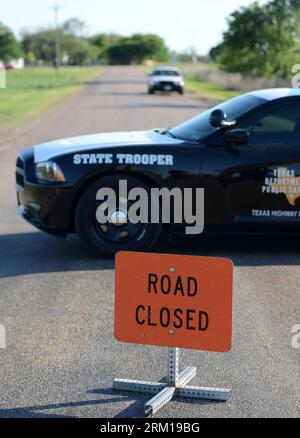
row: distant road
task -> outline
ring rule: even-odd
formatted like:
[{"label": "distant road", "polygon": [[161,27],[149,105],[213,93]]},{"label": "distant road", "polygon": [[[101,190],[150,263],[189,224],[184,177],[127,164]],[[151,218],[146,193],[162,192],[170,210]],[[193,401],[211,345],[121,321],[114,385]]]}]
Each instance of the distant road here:
[{"label": "distant road", "polygon": [[[56,110],[33,122],[24,129],[11,133],[11,137],[0,139],[0,324],[5,325],[7,336],[6,350],[0,350],[0,417],[55,417],[59,416],[90,417],[129,417],[142,415],[143,405],[149,397],[133,394],[121,394],[111,391],[113,378],[128,378],[157,381],[166,373],[166,353],[164,349],[119,344],[113,339],[114,263],[93,258],[86,253],[75,236],[66,240],[57,240],[35,230],[17,217],[14,184],[14,168],[17,151],[29,145],[62,137],[106,131],[141,129],[173,126],[193,116],[207,108],[207,104],[192,95],[147,95],[146,77],[139,68],[116,67],[108,69],[96,82],[88,84],[82,92],[70,98]],[[215,242],[199,246],[198,254],[231,257],[235,264],[234,347],[232,352],[226,355],[196,352],[183,352],[183,365],[198,365],[198,374],[194,385],[230,387],[234,390],[229,403],[172,402],[158,416],[173,417],[300,416],[300,350],[292,350],[292,326],[300,322],[300,259],[299,244],[283,245],[278,242],[273,246]],[[187,246],[181,241],[179,249],[184,252]],[[178,250],[175,246],[167,249],[171,252]]]}]

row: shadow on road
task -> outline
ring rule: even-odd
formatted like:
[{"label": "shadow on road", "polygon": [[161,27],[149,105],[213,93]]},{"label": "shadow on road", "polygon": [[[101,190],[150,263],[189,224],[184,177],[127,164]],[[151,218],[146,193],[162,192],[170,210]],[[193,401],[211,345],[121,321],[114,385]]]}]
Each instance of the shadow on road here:
[{"label": "shadow on road", "polygon": [[[114,270],[114,261],[98,258],[86,251],[76,236],[72,236],[67,239],[58,239],[39,232],[5,235],[0,235],[0,278],[5,278],[33,274],[52,272],[102,270]],[[168,253],[226,257],[231,258],[236,266],[300,265],[300,239],[291,238],[287,240],[282,238],[272,239],[253,237],[221,237],[199,238],[174,235],[172,243],[168,242],[166,236],[162,235],[157,246],[152,251]]]},{"label": "shadow on road", "polygon": [[73,418],[77,417],[73,415],[61,415],[57,413],[49,414],[45,414],[39,411],[46,411],[59,409],[72,408],[77,408],[82,407],[99,405],[112,403],[117,402],[123,402],[125,397],[117,397],[113,394],[111,390],[103,390],[100,394],[109,395],[114,395],[113,398],[89,400],[61,403],[42,405],[37,405],[17,408],[5,409],[0,409],[0,418]]},{"label": "shadow on road", "polygon": [[131,107],[138,108],[152,108],[150,109],[157,108],[178,109],[196,109],[200,110],[205,108],[206,110],[206,107],[199,104],[192,104],[178,103],[178,101],[177,101],[173,103],[161,103],[157,102],[151,103],[143,103],[133,104],[123,105],[119,105],[119,108],[133,108]]},{"label": "shadow on road", "polygon": [[[121,401],[135,401],[131,405],[127,407],[123,410],[118,413],[114,418],[139,418],[144,417],[144,407],[147,402],[152,398],[151,394],[142,394],[124,391],[120,392],[112,389],[95,389],[97,390],[88,391],[88,393],[105,395],[106,394],[110,394],[112,395],[119,394],[123,395]],[[184,398],[175,397],[172,403],[181,402],[184,400],[184,403],[195,404],[199,405],[218,404],[223,403],[223,402],[207,400],[200,400]]]},{"label": "shadow on road", "polygon": [[31,233],[26,233],[7,235],[0,235],[0,278],[12,277],[39,273],[71,271],[100,270],[114,269],[114,262],[110,260],[105,260],[95,257],[85,250],[76,236],[69,237],[68,239],[59,239],[40,232],[35,232]]},{"label": "shadow on road", "polygon": [[130,84],[145,84],[146,82],[145,80],[137,79],[126,79],[122,80],[104,79],[100,79],[98,80],[85,82],[85,85],[89,86],[92,85],[102,85],[102,84],[106,85],[111,84],[115,85]]},{"label": "shadow on road", "polygon": [[98,93],[105,96],[111,96],[122,97],[122,96],[126,97],[130,96],[128,97],[144,96],[148,95],[147,92],[121,92],[105,91],[107,92]]},{"label": "shadow on road", "polygon": [[[139,418],[144,417],[144,405],[151,399],[151,395],[128,392],[123,392],[121,393],[109,388],[103,388],[94,390],[87,391],[88,394],[92,394],[104,396],[109,396],[106,398],[61,403],[12,408],[0,409],[0,418],[76,418],[76,415],[66,415],[55,413],[44,413],[41,411],[45,411],[70,408],[79,408],[91,406],[99,406],[101,410],[101,405],[106,404],[130,402],[134,402],[129,406],[128,406],[117,414],[114,418]],[[214,404],[218,404],[223,403],[218,401],[200,400],[190,399],[184,398],[185,403],[201,405]],[[182,402],[181,398],[176,398],[171,403]],[[101,411],[99,411],[98,416],[101,417]]]},{"label": "shadow on road", "polygon": [[295,236],[287,237],[256,236],[236,235],[211,235],[208,237],[193,237],[179,236],[173,243],[173,253],[177,253],[218,257],[227,257],[231,259],[235,266],[273,266],[296,265],[300,265],[300,237],[295,238]]},{"label": "shadow on road", "polygon": [[119,110],[131,108],[145,109],[149,109],[162,108],[178,110],[181,109],[196,109],[200,112],[208,107],[202,106],[199,104],[190,104],[178,103],[178,101],[174,101],[174,103],[162,103],[158,102],[150,103],[138,103],[134,102],[130,104],[122,105],[123,104],[113,105],[94,105],[90,107],[92,107],[96,110],[103,109],[103,108],[108,109],[119,109]]}]

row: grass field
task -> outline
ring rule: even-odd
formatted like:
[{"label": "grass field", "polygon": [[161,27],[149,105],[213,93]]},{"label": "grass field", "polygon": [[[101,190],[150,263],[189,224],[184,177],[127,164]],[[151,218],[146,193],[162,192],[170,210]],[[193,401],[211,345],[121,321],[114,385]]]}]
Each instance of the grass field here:
[{"label": "grass field", "polygon": [[241,94],[240,91],[233,90],[229,90],[220,85],[218,85],[208,82],[201,81],[191,75],[186,75],[185,78],[187,91],[191,91],[196,93],[200,98],[215,101],[224,101],[228,99],[232,98]]},{"label": "grass field", "polygon": [[8,71],[6,74],[6,89],[0,89],[0,132],[13,127],[27,120],[32,119],[47,110],[53,107],[63,99],[69,95],[79,90],[84,85],[86,81],[94,79],[101,74],[102,70],[98,67],[67,67],[61,68],[57,71],[49,67],[44,67],[40,68],[27,68],[20,70]]}]

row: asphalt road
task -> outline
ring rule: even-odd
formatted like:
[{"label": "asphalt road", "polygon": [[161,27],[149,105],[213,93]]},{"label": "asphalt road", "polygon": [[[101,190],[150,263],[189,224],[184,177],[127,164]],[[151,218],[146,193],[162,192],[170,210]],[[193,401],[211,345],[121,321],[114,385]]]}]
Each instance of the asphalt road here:
[{"label": "asphalt road", "polygon": [[[76,237],[59,240],[36,231],[17,216],[14,183],[14,166],[17,151],[29,145],[59,137],[103,131],[137,129],[172,126],[196,114],[206,108],[207,104],[190,95],[147,95],[144,74],[136,68],[110,68],[98,81],[88,84],[83,92],[71,98],[54,111],[0,140],[0,324],[5,326],[7,337],[6,349],[0,349],[0,417],[138,417],[143,415],[143,405],[150,397],[133,394],[123,394],[112,391],[113,378],[127,378],[157,381],[166,374],[166,350],[161,348],[117,344],[113,336],[114,263],[93,258],[84,250]],[[232,396],[228,403],[184,401],[178,399],[172,402],[159,413],[159,417],[300,417],[300,350],[292,349],[292,326],[300,322],[300,243],[266,242],[222,242],[215,239],[210,242],[197,243],[197,250],[193,249],[187,241],[175,242],[171,248],[160,242],[163,250],[231,257],[235,264],[234,301],[234,346],[232,352],[224,354],[182,351],[182,365],[197,365],[198,375],[193,384],[233,388]]]}]

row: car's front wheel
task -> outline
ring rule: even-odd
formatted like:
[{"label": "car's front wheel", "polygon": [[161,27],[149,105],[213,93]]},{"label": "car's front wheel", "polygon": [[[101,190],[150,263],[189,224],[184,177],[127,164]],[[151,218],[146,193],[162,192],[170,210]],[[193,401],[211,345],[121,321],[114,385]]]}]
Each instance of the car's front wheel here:
[{"label": "car's front wheel", "polygon": [[[75,214],[75,224],[78,235],[85,246],[94,253],[110,258],[114,257],[116,253],[123,250],[132,251],[143,251],[151,248],[157,240],[161,231],[161,224],[143,223],[134,224],[128,221],[128,216],[125,209],[122,204],[123,200],[117,203],[116,208],[107,209],[107,216],[110,220],[105,223],[100,223],[97,214],[98,208],[107,208],[106,201],[97,201],[96,196],[99,189],[104,188],[111,188],[119,199],[119,180],[127,180],[128,191],[134,188],[143,188],[148,194],[151,190],[145,183],[134,177],[114,175],[104,177],[91,184],[81,196],[78,202]],[[128,202],[127,211],[131,205]]]}]

